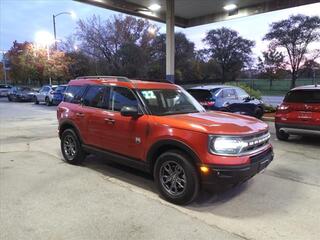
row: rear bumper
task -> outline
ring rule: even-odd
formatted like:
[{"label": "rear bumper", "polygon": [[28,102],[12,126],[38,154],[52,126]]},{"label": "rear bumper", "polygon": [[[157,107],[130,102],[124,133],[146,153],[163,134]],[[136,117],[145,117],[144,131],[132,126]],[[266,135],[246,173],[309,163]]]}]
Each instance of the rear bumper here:
[{"label": "rear bumper", "polygon": [[280,130],[282,130],[288,133],[303,134],[311,134],[320,135],[320,126],[316,125],[307,125],[307,123],[304,125],[298,124],[284,123],[280,123],[276,122],[275,125],[276,128]]},{"label": "rear bumper", "polygon": [[218,187],[222,185],[235,184],[246,181],[267,167],[273,159],[274,155],[272,146],[265,151],[254,156],[250,157],[251,163],[243,165],[204,165],[209,168],[209,173],[201,173],[201,178],[203,188],[209,188]]}]

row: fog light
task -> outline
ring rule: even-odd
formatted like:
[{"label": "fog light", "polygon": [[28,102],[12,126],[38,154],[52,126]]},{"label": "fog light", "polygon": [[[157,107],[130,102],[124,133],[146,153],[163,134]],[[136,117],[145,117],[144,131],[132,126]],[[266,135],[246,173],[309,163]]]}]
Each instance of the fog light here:
[{"label": "fog light", "polygon": [[201,172],[206,173],[210,172],[209,171],[209,168],[205,166],[201,166],[200,168]]}]

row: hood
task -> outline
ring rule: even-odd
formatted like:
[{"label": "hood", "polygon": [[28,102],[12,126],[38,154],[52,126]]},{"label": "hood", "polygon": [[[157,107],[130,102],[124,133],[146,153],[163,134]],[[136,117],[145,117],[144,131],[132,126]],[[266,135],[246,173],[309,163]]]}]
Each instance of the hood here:
[{"label": "hood", "polygon": [[209,134],[215,134],[238,135],[243,135],[255,133],[267,130],[269,125],[255,118],[241,115],[237,114],[214,111],[210,111],[207,112],[171,115],[158,117],[157,122],[166,125],[169,127],[192,130]]}]

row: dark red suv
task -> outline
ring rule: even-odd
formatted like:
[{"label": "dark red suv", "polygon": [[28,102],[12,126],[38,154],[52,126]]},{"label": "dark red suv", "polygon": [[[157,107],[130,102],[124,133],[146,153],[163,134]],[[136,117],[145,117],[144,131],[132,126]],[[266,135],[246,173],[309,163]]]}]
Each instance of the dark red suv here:
[{"label": "dark red suv", "polygon": [[197,195],[201,187],[224,184],[235,184],[247,180],[266,167],[273,160],[273,151],[269,141],[268,125],[252,117],[220,112],[206,112],[202,106],[189,94],[182,88],[174,84],[133,80],[122,77],[80,77],[70,82],[65,93],[63,102],[58,106],[57,115],[59,122],[59,134],[61,141],[61,150],[66,161],[73,164],[77,164],[84,160],[87,153],[102,154],[110,159],[153,174],[156,183],[162,196],[169,201],[178,204],[185,204],[191,202]]},{"label": "dark red suv", "polygon": [[280,140],[287,140],[291,134],[297,135],[314,134],[320,135],[320,86],[311,85],[309,86],[304,86],[295,88],[288,92],[285,97],[283,102],[277,109],[275,119],[275,123],[277,138]]}]

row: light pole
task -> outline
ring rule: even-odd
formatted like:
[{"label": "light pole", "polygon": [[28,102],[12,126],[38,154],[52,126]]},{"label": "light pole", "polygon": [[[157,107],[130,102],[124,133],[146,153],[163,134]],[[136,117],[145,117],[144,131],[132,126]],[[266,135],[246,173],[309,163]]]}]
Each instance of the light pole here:
[{"label": "light pole", "polygon": [[75,13],[71,11],[72,12],[61,12],[57,14],[53,14],[53,24],[54,36],[55,44],[54,42],[55,46],[55,50],[57,50],[57,43],[56,28],[56,17],[57,17],[64,14],[70,15],[73,19],[74,18],[76,17]]}]

